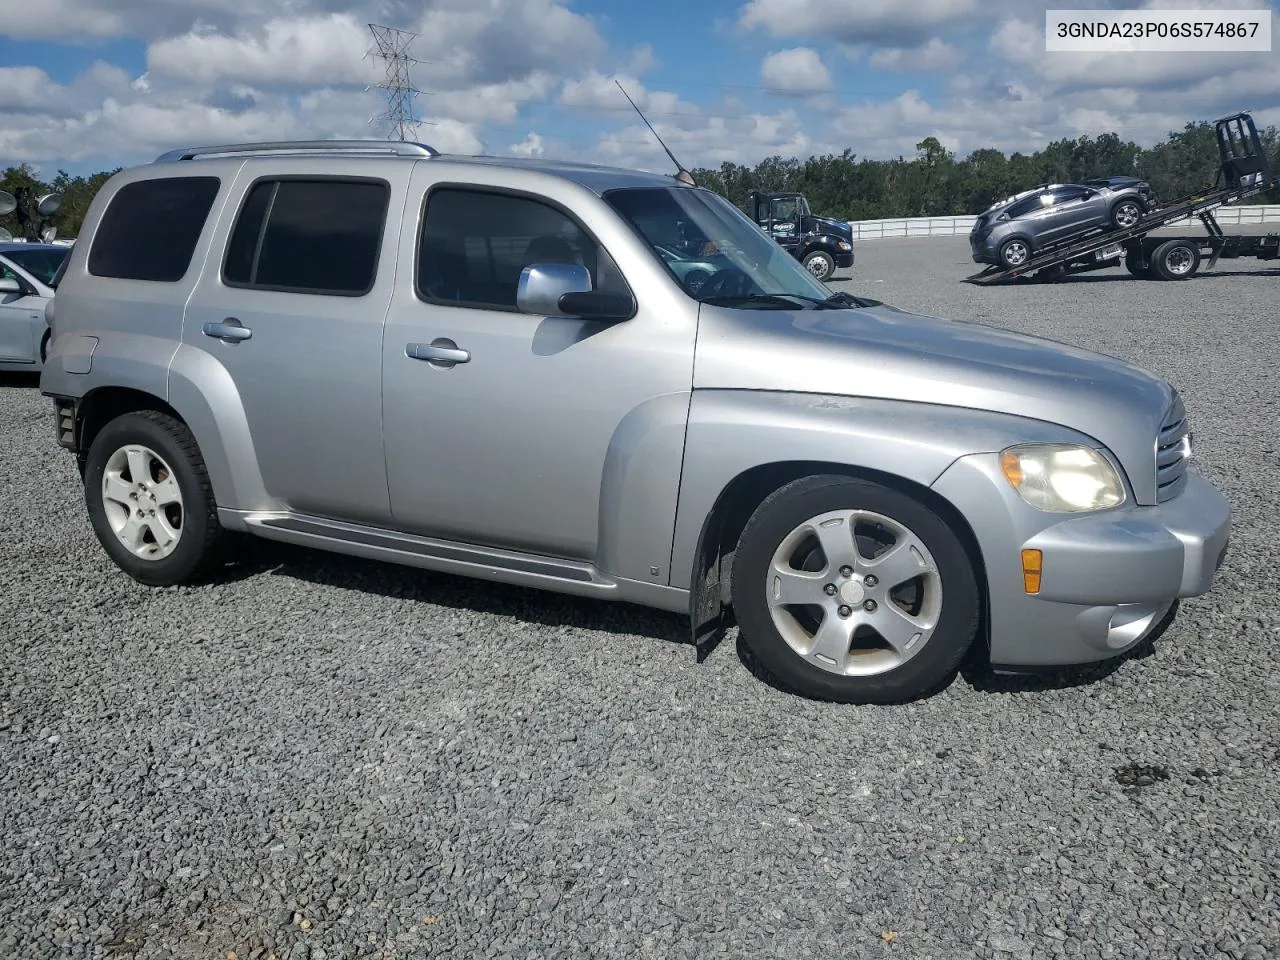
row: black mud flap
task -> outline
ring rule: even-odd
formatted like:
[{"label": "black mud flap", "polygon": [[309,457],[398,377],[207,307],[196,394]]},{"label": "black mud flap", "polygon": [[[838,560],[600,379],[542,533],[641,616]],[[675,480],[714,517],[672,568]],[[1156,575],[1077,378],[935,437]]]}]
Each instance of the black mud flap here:
[{"label": "black mud flap", "polygon": [[727,626],[722,594],[721,561],[720,545],[723,521],[716,510],[716,515],[704,524],[691,580],[690,603],[691,635],[698,663],[704,662],[723,638]]}]

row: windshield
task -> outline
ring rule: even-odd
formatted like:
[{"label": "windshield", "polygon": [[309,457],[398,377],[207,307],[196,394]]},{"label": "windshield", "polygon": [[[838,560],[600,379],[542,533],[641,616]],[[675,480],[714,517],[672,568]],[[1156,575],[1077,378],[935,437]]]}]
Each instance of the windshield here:
[{"label": "windshield", "polygon": [[27,250],[8,249],[4,254],[6,258],[33,276],[42,283],[52,288],[56,287],[54,280],[60,266],[69,253],[71,248],[62,247],[54,249],[42,248]]},{"label": "windshield", "polygon": [[660,261],[690,295],[701,302],[758,308],[788,309],[831,302],[832,293],[744,213],[710,190],[683,187],[624,188],[606,192],[603,198],[647,241]]}]

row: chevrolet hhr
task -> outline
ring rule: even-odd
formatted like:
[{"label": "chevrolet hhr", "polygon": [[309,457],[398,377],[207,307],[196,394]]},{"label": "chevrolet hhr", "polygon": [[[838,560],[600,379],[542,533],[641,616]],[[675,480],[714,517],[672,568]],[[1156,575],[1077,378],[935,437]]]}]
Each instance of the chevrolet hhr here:
[{"label": "chevrolet hhr", "polygon": [[[851,703],[901,703],[944,687],[970,652],[999,670],[1027,670],[1111,659],[1145,640],[1181,599],[1208,592],[1227,545],[1230,516],[1224,497],[1191,466],[1191,433],[1182,399],[1167,382],[1115,358],[983,325],[921,316],[828,289],[738,209],[714,193],[664,176],[576,163],[446,155],[420,143],[329,141],[182,148],[115,175],[95,196],[47,314],[52,333],[40,389],[52,400],[57,442],[76,455],[91,529],[119,569],[146,585],[175,585],[215,576],[231,542],[257,537],[492,581],[649,606],[685,615],[700,650],[734,626],[769,673],[800,694]],[[698,242],[705,273],[691,289],[660,253],[681,237]]]}]

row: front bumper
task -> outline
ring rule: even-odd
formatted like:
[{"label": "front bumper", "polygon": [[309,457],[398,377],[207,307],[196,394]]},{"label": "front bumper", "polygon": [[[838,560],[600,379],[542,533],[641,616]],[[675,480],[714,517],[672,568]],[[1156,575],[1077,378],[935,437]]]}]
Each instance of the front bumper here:
[{"label": "front bumper", "polygon": [[855,260],[855,255],[852,250],[846,251],[837,250],[833,252],[833,257],[837,268],[847,269],[853,267]]},{"label": "front bumper", "polygon": [[[1071,516],[1044,514],[1026,505],[1003,479],[993,454],[961,458],[933,484],[970,522],[982,553],[988,582],[990,659],[994,666],[1034,668],[1084,663],[1114,657],[1144,640],[1177,599],[1207,594],[1224,556],[1230,533],[1230,511],[1224,496],[1192,470],[1182,494],[1157,506],[1126,506],[1094,514]],[[1020,558],[1024,547],[1042,550],[1043,574],[1038,594],[1025,593]]]}]

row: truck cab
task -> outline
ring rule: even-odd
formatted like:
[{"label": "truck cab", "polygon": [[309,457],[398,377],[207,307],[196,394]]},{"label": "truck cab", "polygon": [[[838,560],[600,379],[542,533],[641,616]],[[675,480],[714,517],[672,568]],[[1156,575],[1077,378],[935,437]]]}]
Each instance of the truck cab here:
[{"label": "truck cab", "polygon": [[749,195],[748,212],[757,223],[819,280],[826,281],[833,276],[837,268],[853,267],[852,229],[847,222],[813,215],[805,195],[797,192],[753,193]]}]

